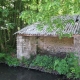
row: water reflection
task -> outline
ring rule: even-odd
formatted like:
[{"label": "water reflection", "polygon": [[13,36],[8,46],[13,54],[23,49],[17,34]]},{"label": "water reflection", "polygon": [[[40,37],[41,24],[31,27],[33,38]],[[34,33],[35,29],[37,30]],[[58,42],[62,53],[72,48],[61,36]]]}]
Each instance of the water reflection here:
[{"label": "water reflection", "polygon": [[17,68],[12,67],[8,67],[8,66],[4,64],[0,64],[0,80],[63,80],[57,77],[59,76],[56,76],[51,74],[43,73],[38,71],[25,69],[26,68],[15,67]]}]

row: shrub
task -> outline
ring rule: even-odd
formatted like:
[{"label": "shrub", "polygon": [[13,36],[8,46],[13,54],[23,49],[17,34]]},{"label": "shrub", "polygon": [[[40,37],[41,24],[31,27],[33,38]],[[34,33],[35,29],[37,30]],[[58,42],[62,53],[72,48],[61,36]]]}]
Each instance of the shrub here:
[{"label": "shrub", "polygon": [[3,53],[0,53],[0,62],[4,62],[5,60],[5,56],[7,56]]},{"label": "shrub", "polygon": [[29,67],[29,66],[32,61],[32,57],[29,59],[25,59],[27,58],[22,57],[21,63],[27,67]]},{"label": "shrub", "polygon": [[5,56],[5,54],[4,53],[0,53],[0,59],[4,58]]},{"label": "shrub", "polygon": [[76,57],[74,53],[70,53],[63,59],[59,58],[45,55],[41,56],[42,55],[37,55],[30,65],[31,66],[35,66],[39,67],[44,68],[47,70],[53,71],[54,70],[58,72],[60,74],[66,75],[68,79],[69,78],[75,78],[73,79],[78,78],[80,78],[80,68],[79,64],[78,60],[79,62],[78,57]]},{"label": "shrub", "polygon": [[67,63],[65,59],[60,59],[62,60],[56,59],[54,63],[54,70],[55,70],[60,74],[66,74],[68,72],[68,68],[69,68]]},{"label": "shrub", "polygon": [[75,53],[71,53],[66,57],[66,61],[69,67],[69,71],[67,75],[67,77],[76,78],[80,78],[80,70],[79,59],[76,55],[75,57],[76,54]]},{"label": "shrub", "polygon": [[20,62],[25,66],[28,68],[29,67],[38,67],[43,68],[48,71],[54,71],[54,70],[58,72],[60,74],[65,75],[68,77],[66,78],[71,78],[75,79],[76,78],[80,78],[80,72],[79,59],[76,55],[75,57],[75,53],[71,53],[67,54],[67,56],[63,59],[57,57],[53,57],[49,55],[50,56],[45,55],[41,55],[39,54],[34,57],[29,58],[31,59],[25,59],[23,56],[22,61],[20,61],[16,58],[6,54],[0,53],[0,60],[4,59],[5,63],[6,63],[10,66],[16,66],[20,65]]},{"label": "shrub", "polygon": [[50,56],[45,55],[41,56],[42,55],[37,55],[33,61],[32,62],[30,66],[35,66],[44,67],[46,69],[51,69],[52,67],[53,66],[49,66],[53,64],[53,58]]},{"label": "shrub", "polygon": [[55,60],[54,66],[54,70],[56,70],[59,74],[63,74],[67,76],[67,78],[80,78],[80,69],[79,62],[77,61],[79,61],[78,57],[76,57],[74,53],[69,53],[64,59],[58,60],[59,59]]},{"label": "shrub", "polygon": [[5,58],[5,63],[6,63],[10,66],[18,66],[20,63],[18,59],[14,57],[7,55]]}]

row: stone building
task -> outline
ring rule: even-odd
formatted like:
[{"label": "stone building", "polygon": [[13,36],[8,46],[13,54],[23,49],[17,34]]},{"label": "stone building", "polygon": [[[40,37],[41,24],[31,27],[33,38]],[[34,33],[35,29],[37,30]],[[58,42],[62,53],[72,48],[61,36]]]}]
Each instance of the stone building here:
[{"label": "stone building", "polygon": [[57,33],[57,29],[55,29],[51,32],[47,32],[47,30],[46,30],[48,26],[44,26],[42,30],[41,31],[37,29],[37,25],[40,23],[37,23],[30,25],[26,27],[25,27],[19,31],[14,34],[17,34],[17,58],[21,59],[24,55],[25,58],[29,58],[31,54],[32,55],[35,55],[39,53],[39,52],[45,54],[43,53],[53,54],[59,52],[78,52],[79,56],[80,54],[80,33],[79,35],[80,31],[80,16],[76,16],[78,15],[74,16],[57,16],[60,18],[64,20],[73,19],[74,21],[74,25],[71,23],[66,23],[66,25],[62,31],[65,35],[66,32],[67,34],[72,33],[72,37],[68,38],[69,37],[64,37],[61,39],[60,40]]}]

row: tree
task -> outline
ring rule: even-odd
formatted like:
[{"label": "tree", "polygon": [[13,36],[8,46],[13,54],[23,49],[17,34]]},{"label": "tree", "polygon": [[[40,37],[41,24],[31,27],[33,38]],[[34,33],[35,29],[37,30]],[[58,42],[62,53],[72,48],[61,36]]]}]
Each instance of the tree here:
[{"label": "tree", "polygon": [[[0,0],[0,50],[1,52],[4,51],[10,50],[7,48],[15,47],[15,41],[16,43],[15,36],[13,36],[14,32],[15,32],[20,29],[24,26],[28,24],[28,25],[36,22],[41,22],[42,25],[38,25],[38,27],[41,31],[43,27],[46,23],[49,26],[48,31],[52,31],[53,27],[52,28],[52,23],[50,22],[51,18],[52,17],[60,15],[64,15],[69,14],[69,15],[80,14],[80,0],[4,0],[6,1]],[[58,23],[57,26],[58,27],[62,29],[64,27],[60,24],[63,22],[60,22],[60,19],[56,19],[55,22],[55,24]],[[69,22],[73,22],[72,20]]]},{"label": "tree", "polygon": [[18,30],[18,28],[21,28],[23,24],[23,23],[19,17],[20,12],[24,9],[23,4],[21,1],[22,0],[3,0],[5,1],[1,0],[0,1],[0,51],[2,52],[6,52],[10,51],[12,47],[16,47],[15,46],[16,39],[15,41],[15,36],[13,36],[14,32]]},{"label": "tree", "polygon": [[[21,0],[24,1],[26,5],[24,5],[26,9],[24,12],[23,10],[20,16],[20,17],[24,22],[25,23],[31,24],[37,22],[41,22],[41,24],[37,26],[39,26],[39,29],[42,29],[45,24],[49,26],[48,29],[48,31],[53,31],[54,27],[52,25],[54,22],[56,24],[56,28],[60,28],[60,30],[63,29],[64,26],[60,18],[55,19],[55,20],[53,23],[51,20],[52,17],[60,15],[75,15],[75,14],[79,15],[80,13],[80,0],[29,0],[25,1],[27,0]],[[74,23],[74,21],[72,20],[68,20],[68,22]],[[61,36],[62,35],[61,31],[58,31],[58,32],[60,35]],[[70,35],[71,37],[71,34]]]}]

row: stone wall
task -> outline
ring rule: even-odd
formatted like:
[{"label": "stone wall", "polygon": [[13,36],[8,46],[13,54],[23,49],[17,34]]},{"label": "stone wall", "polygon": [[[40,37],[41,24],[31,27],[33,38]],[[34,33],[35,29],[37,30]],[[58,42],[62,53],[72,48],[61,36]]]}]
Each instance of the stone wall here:
[{"label": "stone wall", "polygon": [[51,54],[53,54],[57,52],[73,52],[74,50],[74,38],[73,37],[71,38],[64,38],[60,39],[57,37],[39,37],[38,40],[38,48],[43,51],[43,53],[47,52]]},{"label": "stone wall", "polygon": [[31,36],[33,37],[23,36],[17,35],[17,58],[21,59],[22,57],[29,58],[30,58],[31,55],[35,55],[36,53],[36,48],[37,50],[36,45],[36,37]]},{"label": "stone wall", "polygon": [[17,58],[21,59],[23,55],[22,52],[22,36],[18,35],[17,36]]},{"label": "stone wall", "polygon": [[40,53],[55,54],[55,53],[64,52],[78,52],[79,57],[80,55],[80,35],[75,35],[71,38],[64,38],[60,39],[57,37],[51,37],[45,36],[47,37],[42,37],[28,36],[17,35],[17,58],[21,59],[23,56],[27,58],[30,58],[30,55],[34,55]]},{"label": "stone wall", "polygon": [[78,56],[80,57],[80,35],[74,35],[74,44],[75,52],[78,52]]}]

